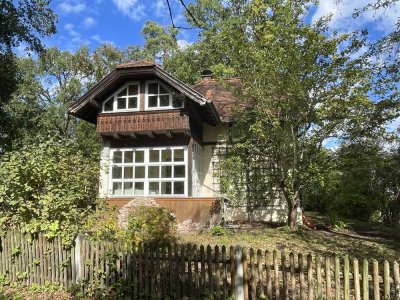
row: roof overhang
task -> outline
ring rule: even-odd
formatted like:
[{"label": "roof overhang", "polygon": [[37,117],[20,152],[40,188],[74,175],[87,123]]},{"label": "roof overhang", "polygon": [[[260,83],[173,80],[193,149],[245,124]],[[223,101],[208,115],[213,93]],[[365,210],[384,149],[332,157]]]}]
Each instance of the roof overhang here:
[{"label": "roof overhang", "polygon": [[184,95],[196,104],[204,115],[207,122],[214,125],[220,122],[220,119],[218,113],[215,108],[213,103],[191,87],[181,81],[164,70],[159,66],[155,64],[151,66],[118,67],[102,79],[79,99],[73,103],[68,108],[68,113],[79,118],[95,124],[101,106],[101,102],[110,94],[127,81],[131,80],[150,79],[155,77],[160,79]]}]

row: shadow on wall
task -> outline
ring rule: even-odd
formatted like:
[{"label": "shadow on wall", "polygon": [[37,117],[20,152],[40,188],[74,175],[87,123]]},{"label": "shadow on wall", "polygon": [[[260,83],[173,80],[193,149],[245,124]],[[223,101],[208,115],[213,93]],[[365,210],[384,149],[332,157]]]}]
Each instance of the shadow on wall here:
[{"label": "shadow on wall", "polygon": [[275,207],[277,206],[260,207],[249,212],[245,206],[235,207],[230,207],[228,206],[226,210],[226,221],[230,222],[231,221],[248,221],[263,222],[280,224],[286,223],[288,217],[287,213],[287,209],[281,206]]}]

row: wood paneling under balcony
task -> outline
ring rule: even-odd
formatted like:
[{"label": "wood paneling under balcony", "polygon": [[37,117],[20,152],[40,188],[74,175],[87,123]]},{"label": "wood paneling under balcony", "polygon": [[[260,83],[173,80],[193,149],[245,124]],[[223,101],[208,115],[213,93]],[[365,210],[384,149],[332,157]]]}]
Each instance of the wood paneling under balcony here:
[{"label": "wood paneling under balcony", "polygon": [[162,112],[140,113],[110,114],[103,114],[98,116],[97,121],[97,132],[101,134],[113,133],[136,132],[142,132],[184,130],[190,130],[189,121],[189,117],[179,111],[172,111],[170,112]]}]

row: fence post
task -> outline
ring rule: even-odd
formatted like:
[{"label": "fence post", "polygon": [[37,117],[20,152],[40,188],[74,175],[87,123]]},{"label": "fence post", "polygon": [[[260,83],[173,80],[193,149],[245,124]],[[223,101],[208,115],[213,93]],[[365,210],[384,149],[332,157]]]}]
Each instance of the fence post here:
[{"label": "fence post", "polygon": [[242,262],[242,258],[243,252],[242,254],[242,249],[240,246],[236,246],[235,251],[235,261],[236,269],[234,281],[235,282],[235,286],[234,295],[236,300],[244,300],[244,285],[243,280],[244,274],[244,270]]},{"label": "fence post", "polygon": [[82,271],[81,266],[82,268],[81,261],[81,248],[82,240],[83,236],[79,234],[76,238],[75,241],[74,253],[75,255],[75,261],[73,262],[75,265],[76,275],[76,279],[75,283],[77,284],[81,281],[82,275]]}]

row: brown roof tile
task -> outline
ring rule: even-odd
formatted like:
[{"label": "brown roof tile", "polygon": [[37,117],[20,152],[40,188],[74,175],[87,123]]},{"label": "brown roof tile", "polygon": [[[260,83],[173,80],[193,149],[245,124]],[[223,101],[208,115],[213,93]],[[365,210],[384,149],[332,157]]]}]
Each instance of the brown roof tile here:
[{"label": "brown roof tile", "polygon": [[151,67],[156,65],[155,61],[153,60],[139,60],[141,61],[130,62],[124,63],[116,66],[116,69],[136,68],[139,67]]},{"label": "brown roof tile", "polygon": [[[204,79],[192,87],[195,90],[213,102],[220,117],[223,122],[227,122],[232,120],[232,109],[237,101],[240,100],[234,94],[235,89],[239,89],[241,85],[240,78],[232,78],[220,80],[207,78]],[[227,82],[228,86],[224,85],[224,81]]]}]

